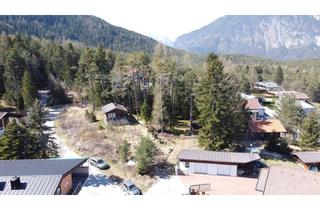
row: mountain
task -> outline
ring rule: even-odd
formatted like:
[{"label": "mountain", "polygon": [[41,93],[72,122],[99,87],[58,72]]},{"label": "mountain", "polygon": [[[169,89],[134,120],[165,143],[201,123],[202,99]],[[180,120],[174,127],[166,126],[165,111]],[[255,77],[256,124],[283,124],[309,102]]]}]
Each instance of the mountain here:
[{"label": "mountain", "polygon": [[151,37],[161,43],[167,46],[168,46],[172,47],[173,45],[173,41],[171,40],[167,37],[159,35],[154,35],[150,34],[149,37]]},{"label": "mountain", "polygon": [[20,33],[52,40],[70,40],[80,42],[86,45],[93,46],[98,46],[98,45],[118,51],[130,52],[131,51],[144,51],[150,53],[152,53],[157,42],[151,38],[122,28],[114,26],[99,18],[92,16],[83,16],[85,15],[75,16],[71,15],[63,16],[48,15],[44,16],[36,15],[38,16],[15,16],[11,15],[9,16],[0,16],[0,32],[4,32],[10,34]]},{"label": "mountain", "polygon": [[252,56],[259,56],[279,60],[287,60],[320,57],[320,25],[319,16],[224,16],[198,30],[185,34],[177,38],[173,46],[177,48],[184,49],[193,52],[203,54],[213,52],[220,54],[240,54]]}]

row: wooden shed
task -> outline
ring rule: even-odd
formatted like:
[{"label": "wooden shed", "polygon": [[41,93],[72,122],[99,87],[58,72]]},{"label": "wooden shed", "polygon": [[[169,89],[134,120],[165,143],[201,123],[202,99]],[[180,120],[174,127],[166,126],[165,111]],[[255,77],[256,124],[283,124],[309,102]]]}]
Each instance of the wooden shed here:
[{"label": "wooden shed", "polygon": [[106,122],[109,124],[116,125],[124,125],[129,124],[127,116],[128,111],[127,110],[123,105],[114,103],[110,103],[106,105],[105,105],[102,107],[101,108],[102,112],[104,113],[106,118]]}]

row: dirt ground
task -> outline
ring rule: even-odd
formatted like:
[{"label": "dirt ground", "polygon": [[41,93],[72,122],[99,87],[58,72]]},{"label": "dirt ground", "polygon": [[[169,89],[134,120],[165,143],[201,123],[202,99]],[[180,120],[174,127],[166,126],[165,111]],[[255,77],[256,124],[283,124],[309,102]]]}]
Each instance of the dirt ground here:
[{"label": "dirt ground", "polygon": [[[121,126],[111,126],[106,124],[104,114],[99,111],[96,112],[97,122],[93,123],[89,122],[85,117],[85,112],[87,108],[74,107],[70,107],[60,114],[55,122],[57,135],[65,141],[67,145],[73,148],[78,153],[89,157],[92,156],[99,156],[105,159],[110,164],[111,168],[105,171],[106,175],[115,177],[117,179],[131,179],[144,193],[158,178],[162,178],[173,173],[173,166],[176,162],[176,158],[182,148],[198,148],[196,137],[167,135],[159,135],[158,139],[154,139],[147,129],[145,125],[141,124]],[[138,174],[134,166],[128,166],[125,164],[120,163],[118,156],[118,148],[126,139],[130,145],[130,156],[134,162],[134,154],[138,144],[142,136],[148,136],[153,139],[159,149],[159,152],[156,158],[156,166],[154,169],[152,177],[147,175],[141,176]]]}]

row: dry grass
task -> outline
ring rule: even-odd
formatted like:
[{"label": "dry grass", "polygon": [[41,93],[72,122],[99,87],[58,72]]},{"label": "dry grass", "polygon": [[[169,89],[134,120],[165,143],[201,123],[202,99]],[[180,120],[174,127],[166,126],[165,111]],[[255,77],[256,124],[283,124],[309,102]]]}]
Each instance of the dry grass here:
[{"label": "dry grass", "polygon": [[181,149],[188,148],[198,148],[196,137],[170,136],[162,136],[158,139],[154,139],[145,126],[140,124],[138,125],[114,126],[107,125],[105,122],[104,114],[98,111],[96,112],[97,122],[91,124],[85,117],[85,110],[88,108],[70,107],[64,112],[60,114],[55,123],[56,127],[56,131],[59,138],[64,139],[66,144],[82,155],[87,156],[93,156],[95,155],[103,157],[112,166],[105,173],[110,176],[112,175],[124,179],[131,179],[142,191],[146,191],[156,179],[148,175],[140,176],[134,167],[129,167],[119,162],[117,150],[120,144],[126,139],[130,145],[130,157],[134,159],[134,154],[138,144],[142,136],[148,136],[153,139],[159,149],[159,152],[156,158],[157,163],[166,162],[172,164],[176,164],[176,158]]}]

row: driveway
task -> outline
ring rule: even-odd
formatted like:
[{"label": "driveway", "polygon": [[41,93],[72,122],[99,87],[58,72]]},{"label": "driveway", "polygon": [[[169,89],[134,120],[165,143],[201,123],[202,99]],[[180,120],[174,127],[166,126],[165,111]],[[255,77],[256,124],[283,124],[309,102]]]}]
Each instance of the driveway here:
[{"label": "driveway", "polygon": [[180,176],[173,176],[168,179],[161,179],[150,188],[144,195],[182,195],[188,193],[188,189],[190,185],[200,184],[204,184],[211,183],[211,190],[207,191],[207,194],[214,195],[257,195],[262,194],[255,190],[257,179],[249,178],[238,177],[222,176],[202,175],[198,175]]},{"label": "driveway", "polygon": [[[89,166],[89,175],[87,179],[79,193],[79,195],[123,195],[125,194],[122,190],[120,186],[98,169],[88,164],[86,165]],[[59,149],[58,151],[60,158],[81,158],[81,156],[75,152],[65,144],[63,140],[58,137],[55,132],[55,128],[54,124],[57,117],[65,108],[63,105],[59,107],[51,108],[47,108],[49,112],[49,120],[45,124],[50,127],[51,127],[53,132],[52,136],[55,137],[57,145],[58,145]]]}]

